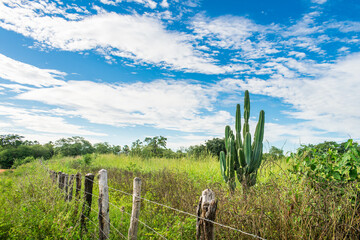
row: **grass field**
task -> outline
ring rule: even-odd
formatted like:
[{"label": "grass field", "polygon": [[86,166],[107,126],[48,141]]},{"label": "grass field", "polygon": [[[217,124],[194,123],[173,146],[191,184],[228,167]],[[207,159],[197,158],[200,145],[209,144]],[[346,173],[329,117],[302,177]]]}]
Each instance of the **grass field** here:
[{"label": "grass field", "polygon": [[[199,160],[181,159],[143,159],[138,157],[107,155],[97,155],[89,165],[84,164],[83,158],[55,158],[43,163],[50,169],[71,174],[79,172],[83,175],[89,172],[96,173],[103,168],[108,170],[109,186],[131,194],[133,177],[140,177],[142,181],[142,197],[194,214],[199,197],[204,189],[209,188],[214,191],[219,202],[216,221],[225,225],[268,239],[356,239],[359,235],[360,218],[358,213],[357,186],[350,184],[343,188],[321,189],[306,179],[301,179],[287,171],[291,163],[286,163],[285,159],[265,162],[260,170],[257,184],[244,195],[239,184],[234,193],[230,193],[221,176],[218,159],[210,157]],[[73,201],[69,203],[64,201],[64,197],[57,187],[52,183],[45,169],[37,161],[19,167],[14,171],[0,174],[0,206],[0,239],[80,239],[79,214],[81,202]],[[195,218],[142,200],[140,219],[168,239],[195,239]],[[126,236],[129,224],[129,217],[127,213],[131,213],[131,205],[132,197],[117,191],[110,189],[110,210],[111,232],[111,239],[121,239],[119,232]],[[253,239],[253,238],[227,228],[215,226],[215,239]],[[93,208],[88,225],[89,230],[82,238],[97,239],[97,196],[93,197]],[[161,239],[154,232],[139,224],[138,239]],[[94,195],[98,195],[98,186],[94,184]]]}]

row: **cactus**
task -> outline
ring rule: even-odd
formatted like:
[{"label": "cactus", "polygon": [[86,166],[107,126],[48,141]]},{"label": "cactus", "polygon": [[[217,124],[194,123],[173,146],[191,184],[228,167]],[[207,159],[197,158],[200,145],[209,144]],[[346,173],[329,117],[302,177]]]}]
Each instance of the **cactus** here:
[{"label": "cactus", "polygon": [[252,186],[256,183],[257,172],[261,164],[263,147],[264,125],[265,114],[263,110],[260,111],[259,117],[255,132],[254,140],[251,145],[251,137],[249,124],[250,110],[250,104],[249,93],[246,89],[244,100],[244,118],[243,131],[241,135],[241,119],[240,104],[237,104],[236,110],[235,129],[235,136],[229,125],[225,127],[225,143],[226,153],[222,151],[220,154],[220,167],[222,175],[225,181],[229,186],[231,191],[234,191],[236,187],[235,175],[244,188],[245,189]]}]

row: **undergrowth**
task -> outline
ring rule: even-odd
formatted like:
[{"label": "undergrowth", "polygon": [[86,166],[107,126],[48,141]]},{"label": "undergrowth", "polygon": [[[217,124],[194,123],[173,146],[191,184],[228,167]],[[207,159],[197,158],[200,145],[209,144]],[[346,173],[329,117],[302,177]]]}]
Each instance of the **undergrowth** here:
[{"label": "undergrowth", "polygon": [[[108,170],[110,201],[110,220],[112,225],[125,236],[127,235],[131,210],[132,197],[122,192],[132,194],[133,177],[142,178],[142,197],[195,215],[200,193],[208,187],[214,191],[218,200],[216,222],[268,239],[358,239],[360,225],[358,185],[355,181],[340,187],[324,188],[310,178],[300,178],[288,171],[289,165],[284,159],[265,163],[260,171],[260,181],[244,195],[240,187],[231,195],[221,178],[216,159],[206,161],[190,162],[184,160],[150,159],[146,160],[128,157],[120,157],[112,155],[99,155],[86,164],[82,158],[65,158],[49,161],[46,165],[53,170],[74,174],[79,171],[84,176],[87,172],[97,173],[102,167]],[[50,179],[38,161],[21,166],[13,172],[0,174],[0,206],[0,239],[80,239],[80,228],[78,224],[80,207],[77,201],[65,202],[63,193],[59,189]],[[169,239],[195,239],[196,218],[175,211],[143,200],[141,204],[140,220],[150,226],[157,232]],[[89,232],[84,236],[89,239],[97,239],[97,205],[98,185],[94,184],[93,210],[89,218],[96,224],[88,222]],[[254,239],[237,231],[215,225],[215,239]],[[157,234],[139,223],[138,239],[161,239]],[[119,233],[111,226],[111,239],[121,239]]]}]

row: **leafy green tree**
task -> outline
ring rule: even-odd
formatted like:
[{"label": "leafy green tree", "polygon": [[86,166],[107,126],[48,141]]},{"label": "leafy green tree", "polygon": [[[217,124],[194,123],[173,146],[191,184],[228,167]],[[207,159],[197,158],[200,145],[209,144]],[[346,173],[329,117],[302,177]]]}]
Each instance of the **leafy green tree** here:
[{"label": "leafy green tree", "polygon": [[122,151],[123,154],[128,155],[130,153],[130,149],[128,145],[124,145]]},{"label": "leafy green tree", "polygon": [[0,146],[4,148],[11,147],[15,147],[19,146],[24,143],[23,142],[22,139],[25,137],[15,134],[8,134],[4,135],[0,135]]},{"label": "leafy green tree", "polygon": [[283,151],[283,150],[278,148],[274,146],[272,146],[269,151],[269,155],[272,157],[276,158],[276,159],[280,158],[284,156]]},{"label": "leafy green tree", "polygon": [[132,143],[130,154],[134,156],[140,156],[142,155],[143,147],[143,143],[138,139]]},{"label": "leafy green tree", "polygon": [[58,154],[65,156],[71,156],[84,155],[88,153],[93,153],[95,149],[94,148],[89,141],[85,140],[83,137],[75,136],[74,137],[58,139],[55,143],[55,153]]},{"label": "leafy green tree", "polygon": [[190,146],[187,150],[187,154],[191,157],[196,158],[200,158],[204,156],[207,156],[208,154],[208,152],[206,146],[202,144],[198,145]]},{"label": "leafy green tree", "polygon": [[157,157],[162,157],[163,155],[163,153],[166,148],[167,140],[168,139],[162,136],[156,136],[152,138],[148,137],[145,138],[144,141],[146,144],[145,148],[150,151],[151,154],[149,155]]},{"label": "leafy green tree", "polygon": [[220,157],[219,156],[221,151],[225,151],[225,143],[224,139],[217,138],[213,138],[213,139],[206,141],[205,146],[206,144],[207,151],[214,156]]},{"label": "leafy green tree", "polygon": [[112,152],[112,147],[109,143],[105,142],[101,143],[98,143],[94,144],[94,149],[95,153],[102,154],[107,154]]},{"label": "leafy green tree", "polygon": [[121,153],[121,146],[119,145],[113,145],[111,149],[113,154],[117,155]]}]

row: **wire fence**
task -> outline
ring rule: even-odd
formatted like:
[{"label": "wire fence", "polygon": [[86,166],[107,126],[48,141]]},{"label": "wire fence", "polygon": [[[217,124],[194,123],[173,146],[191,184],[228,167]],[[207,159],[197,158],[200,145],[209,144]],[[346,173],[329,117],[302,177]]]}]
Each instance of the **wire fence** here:
[{"label": "wire fence", "polygon": [[[248,233],[239,229],[202,217],[170,206],[151,200],[141,197],[135,195],[112,187],[107,186],[107,188],[112,190],[123,194],[135,198],[169,209],[179,213],[184,214],[197,219],[197,220],[202,219],[200,220],[206,221],[218,226],[229,229],[230,230],[235,231],[253,238],[264,240],[266,240],[265,238],[258,236],[254,234]],[[109,204],[114,207],[138,221],[141,224],[156,234],[163,239],[167,239],[167,238],[144,222],[137,218],[134,218],[131,213],[126,212],[123,207],[121,208],[113,203],[109,200]],[[121,237],[126,239],[127,237],[123,234],[113,225],[109,222],[108,221],[109,224]],[[47,168],[41,161],[41,165],[48,171],[52,171],[48,168]],[[87,179],[90,181],[98,185],[97,181],[94,181],[90,179]],[[99,196],[95,194],[91,193],[89,193],[93,196],[99,198]],[[90,210],[98,214],[94,209],[90,208]],[[74,198],[77,201],[81,201],[75,198]],[[89,219],[88,217],[85,218]],[[84,202],[83,199],[82,202]],[[92,221],[95,224],[94,222]]]}]

